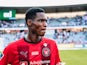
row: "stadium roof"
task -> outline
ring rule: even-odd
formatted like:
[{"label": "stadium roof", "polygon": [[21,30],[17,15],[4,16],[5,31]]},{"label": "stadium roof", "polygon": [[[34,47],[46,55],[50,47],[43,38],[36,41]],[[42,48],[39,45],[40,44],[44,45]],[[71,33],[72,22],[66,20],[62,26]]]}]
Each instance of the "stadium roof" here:
[{"label": "stadium roof", "polygon": [[72,5],[85,4],[87,4],[87,0],[0,0],[0,7],[34,7],[38,6],[36,7],[41,6],[59,6]]},{"label": "stadium roof", "polygon": [[44,8],[47,13],[52,13],[61,12],[65,12],[78,11],[87,11],[87,0],[0,0],[0,10],[3,9],[15,9],[17,13],[25,13],[26,10],[31,7],[40,7]]}]

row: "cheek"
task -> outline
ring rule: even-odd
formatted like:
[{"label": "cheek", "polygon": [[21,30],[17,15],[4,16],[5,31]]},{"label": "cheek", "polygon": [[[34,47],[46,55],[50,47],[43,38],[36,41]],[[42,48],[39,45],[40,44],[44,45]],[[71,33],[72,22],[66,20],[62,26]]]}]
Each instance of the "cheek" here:
[{"label": "cheek", "polygon": [[40,28],[40,26],[33,25],[31,28],[32,30],[32,32],[39,32]]},{"label": "cheek", "polygon": [[33,30],[38,31],[40,30],[42,25],[39,23],[33,23],[31,27],[32,27]]},{"label": "cheek", "polygon": [[35,27],[37,30],[41,28],[41,25],[40,24],[36,24]]},{"label": "cheek", "polygon": [[40,30],[41,26],[36,26],[36,29],[39,30]]}]

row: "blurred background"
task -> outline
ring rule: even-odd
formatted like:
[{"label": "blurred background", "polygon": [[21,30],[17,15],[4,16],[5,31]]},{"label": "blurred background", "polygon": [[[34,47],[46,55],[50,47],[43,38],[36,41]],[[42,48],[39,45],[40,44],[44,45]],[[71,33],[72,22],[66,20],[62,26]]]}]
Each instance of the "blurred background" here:
[{"label": "blurred background", "polygon": [[85,0],[60,0],[62,1],[58,0],[25,0],[27,1],[21,0],[8,0],[10,1],[4,0],[0,0],[0,56],[2,56],[2,52],[3,50],[9,43],[19,39],[25,36],[26,36],[27,32],[27,28],[25,24],[25,13],[28,8],[35,7],[40,7],[46,10],[46,14],[48,19],[47,24],[48,22],[48,26],[46,32],[45,37],[52,39],[53,39],[57,42],[60,53],[61,58],[63,62],[65,62],[66,65],[87,65],[87,62],[84,60],[87,60],[87,29],[87,1]]}]

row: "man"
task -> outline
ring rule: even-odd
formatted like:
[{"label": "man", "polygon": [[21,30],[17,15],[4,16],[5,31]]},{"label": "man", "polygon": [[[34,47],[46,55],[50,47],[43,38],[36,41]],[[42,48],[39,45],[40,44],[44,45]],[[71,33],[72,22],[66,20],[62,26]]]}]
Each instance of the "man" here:
[{"label": "man", "polygon": [[2,64],[0,65],[9,65],[7,64],[14,65],[60,65],[60,59],[57,47],[55,41],[51,40],[52,39],[45,38],[43,37],[45,33],[47,25],[47,17],[45,15],[45,11],[41,8],[29,8],[31,9],[27,10],[25,19],[26,21],[26,22],[28,29],[28,33],[27,37],[20,39],[17,41],[10,43],[5,49],[3,53],[3,56],[0,63]]}]

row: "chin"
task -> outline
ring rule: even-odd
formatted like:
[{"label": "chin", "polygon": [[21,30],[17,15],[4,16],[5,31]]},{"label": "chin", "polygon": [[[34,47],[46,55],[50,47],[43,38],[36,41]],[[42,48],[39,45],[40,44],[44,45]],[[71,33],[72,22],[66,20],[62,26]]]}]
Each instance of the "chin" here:
[{"label": "chin", "polygon": [[37,34],[40,36],[44,36],[45,34],[45,32]]},{"label": "chin", "polygon": [[39,34],[39,36],[44,36],[46,34]]}]

